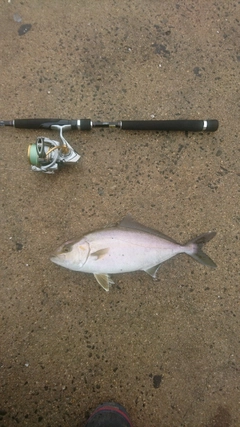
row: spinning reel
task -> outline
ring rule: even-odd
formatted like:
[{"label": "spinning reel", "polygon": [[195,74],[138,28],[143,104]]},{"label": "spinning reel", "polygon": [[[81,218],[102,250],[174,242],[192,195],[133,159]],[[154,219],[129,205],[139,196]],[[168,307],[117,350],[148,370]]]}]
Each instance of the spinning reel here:
[{"label": "spinning reel", "polygon": [[80,159],[80,155],[75,151],[63,136],[63,129],[69,129],[69,125],[56,125],[52,128],[59,130],[60,134],[60,142],[55,140],[50,139],[42,136],[37,138],[36,142],[29,145],[28,150],[28,158],[31,165],[32,171],[48,173],[54,173],[54,171],[58,170],[59,166],[65,163],[75,163]]}]

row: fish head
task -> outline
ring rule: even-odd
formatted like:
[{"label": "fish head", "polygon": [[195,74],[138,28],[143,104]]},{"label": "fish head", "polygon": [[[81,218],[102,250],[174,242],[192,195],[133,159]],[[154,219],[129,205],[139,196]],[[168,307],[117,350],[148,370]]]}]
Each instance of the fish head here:
[{"label": "fish head", "polygon": [[82,240],[76,242],[76,240],[71,240],[61,245],[53,254],[49,259],[56,264],[69,269],[72,270],[80,271],[83,266],[86,262],[88,258],[90,251],[90,247],[88,242],[82,239]]}]

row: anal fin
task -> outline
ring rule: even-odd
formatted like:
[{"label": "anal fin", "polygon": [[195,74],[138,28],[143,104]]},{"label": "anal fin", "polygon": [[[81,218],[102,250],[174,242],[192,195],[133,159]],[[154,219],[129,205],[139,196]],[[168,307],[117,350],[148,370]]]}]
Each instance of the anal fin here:
[{"label": "anal fin", "polygon": [[157,264],[159,265],[156,265],[144,270],[145,272],[155,279],[156,279],[156,275],[159,268],[161,264]]}]

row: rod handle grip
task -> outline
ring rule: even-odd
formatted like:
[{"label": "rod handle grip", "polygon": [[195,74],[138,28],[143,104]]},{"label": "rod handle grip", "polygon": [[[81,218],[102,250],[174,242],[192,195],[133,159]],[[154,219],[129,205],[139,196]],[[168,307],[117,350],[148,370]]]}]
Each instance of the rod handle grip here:
[{"label": "rod handle grip", "polygon": [[44,126],[42,125],[44,124],[49,125],[50,127],[50,123],[54,123],[56,124],[61,120],[59,119],[39,118],[36,118],[32,119],[15,119],[14,121],[14,125],[16,128],[29,129],[38,129]]},{"label": "rod handle grip", "polygon": [[14,121],[14,125],[16,128],[29,129],[38,129],[43,128],[48,129],[52,127],[50,126],[56,125],[60,125],[62,126],[67,125],[71,125],[72,130],[73,129],[77,129],[77,121],[75,120],[70,120],[51,118],[35,118],[31,119],[15,119]]}]

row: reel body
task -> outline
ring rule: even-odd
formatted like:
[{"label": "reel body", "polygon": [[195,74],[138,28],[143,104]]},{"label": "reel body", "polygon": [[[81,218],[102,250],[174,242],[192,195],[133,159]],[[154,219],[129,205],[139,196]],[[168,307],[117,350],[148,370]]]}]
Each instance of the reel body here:
[{"label": "reel body", "polygon": [[53,128],[60,130],[60,141],[53,140],[43,136],[37,138],[36,143],[29,144],[28,151],[28,156],[32,171],[48,173],[54,173],[54,171],[58,170],[60,164],[68,163],[75,163],[80,159],[80,155],[75,151],[63,136],[63,130],[70,127],[68,125],[62,126],[57,125]]}]

